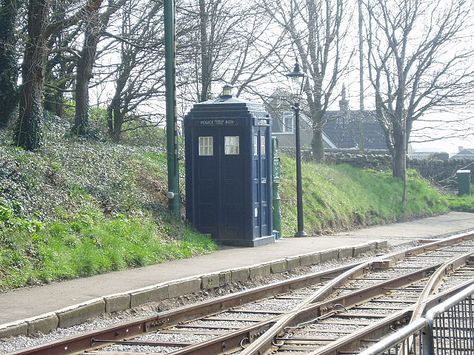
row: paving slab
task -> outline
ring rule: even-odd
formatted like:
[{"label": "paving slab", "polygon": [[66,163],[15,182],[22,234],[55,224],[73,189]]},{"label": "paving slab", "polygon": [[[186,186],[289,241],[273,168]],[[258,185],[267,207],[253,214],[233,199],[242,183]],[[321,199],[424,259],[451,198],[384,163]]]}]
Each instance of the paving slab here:
[{"label": "paving slab", "polygon": [[[0,293],[0,325],[45,314],[74,305],[110,295],[123,293],[161,283],[206,274],[214,273],[219,275],[219,280],[232,277],[228,270],[249,267],[278,260],[289,260],[296,257],[330,249],[336,250],[376,240],[387,240],[390,245],[397,245],[413,240],[422,239],[474,229],[474,214],[457,212],[452,212],[445,215],[407,222],[367,228],[332,235],[301,238],[284,238],[273,244],[253,248],[243,247],[224,247],[212,254],[145,267],[100,275],[92,277],[54,283],[48,285],[21,289]],[[271,270],[277,267],[272,264]],[[201,281],[195,281],[196,285]],[[217,283],[217,279],[212,281]]]}]

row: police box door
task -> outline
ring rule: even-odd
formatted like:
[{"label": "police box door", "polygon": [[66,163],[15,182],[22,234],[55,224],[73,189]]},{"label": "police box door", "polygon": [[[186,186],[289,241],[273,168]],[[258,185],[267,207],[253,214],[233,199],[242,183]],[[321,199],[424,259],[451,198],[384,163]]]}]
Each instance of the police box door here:
[{"label": "police box door", "polygon": [[244,232],[243,226],[245,193],[244,188],[244,170],[242,154],[241,129],[237,127],[206,127],[206,129],[196,129],[197,138],[196,143],[198,161],[196,165],[197,206],[198,224],[203,232],[210,233],[219,240],[241,239]]},{"label": "police box door", "polygon": [[254,201],[253,205],[254,209],[254,237],[261,237],[271,235],[270,219],[271,217],[269,199],[270,180],[269,161],[271,152],[268,148],[269,143],[267,138],[269,129],[268,127],[255,127],[253,135],[253,162],[254,166],[253,187]]}]

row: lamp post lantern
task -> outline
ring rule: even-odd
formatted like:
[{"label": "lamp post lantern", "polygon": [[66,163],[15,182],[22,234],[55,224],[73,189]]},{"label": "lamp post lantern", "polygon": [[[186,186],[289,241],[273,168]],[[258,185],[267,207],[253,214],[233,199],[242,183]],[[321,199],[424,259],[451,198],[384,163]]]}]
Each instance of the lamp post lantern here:
[{"label": "lamp post lantern", "polygon": [[299,118],[300,108],[300,102],[302,95],[305,82],[305,75],[302,71],[298,62],[296,61],[293,71],[286,75],[290,85],[292,97],[292,108],[294,112],[295,120],[295,138],[296,160],[297,197],[297,232],[295,233],[295,237],[306,237],[307,235],[304,230],[304,214],[303,210],[302,187],[301,157],[300,128],[300,122]]}]

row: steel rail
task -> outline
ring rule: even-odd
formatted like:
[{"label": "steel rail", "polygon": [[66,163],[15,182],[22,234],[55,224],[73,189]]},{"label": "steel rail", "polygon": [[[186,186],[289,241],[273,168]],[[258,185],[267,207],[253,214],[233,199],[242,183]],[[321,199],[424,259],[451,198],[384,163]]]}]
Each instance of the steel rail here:
[{"label": "steel rail", "polygon": [[365,271],[372,266],[373,263],[364,263],[345,272],[332,281],[327,284],[310,296],[305,299],[290,311],[280,318],[264,335],[254,342],[249,345],[240,355],[244,355],[260,353],[262,350],[265,351],[270,348],[275,337],[284,330],[284,328],[298,316],[309,304],[320,301],[329,296],[334,290],[336,288],[345,283],[350,279]]},{"label": "steel rail", "polygon": [[353,333],[343,337],[334,342],[324,346],[318,350],[308,353],[308,355],[337,355],[342,349],[347,350],[352,350],[356,348],[361,340],[370,336],[388,329],[394,325],[407,324],[412,314],[413,306],[410,306],[378,321]]},{"label": "steel rail", "polygon": [[128,339],[166,326],[170,326],[182,322],[197,319],[203,316],[219,312],[257,300],[311,285],[317,283],[330,276],[336,276],[362,263],[353,263],[347,265],[294,278],[227,295],[172,310],[161,312],[154,316],[119,324],[106,329],[98,330],[54,342],[15,352],[14,355],[36,354],[41,355],[53,355],[68,354],[99,346],[95,341],[103,339],[110,341]]},{"label": "steel rail", "polygon": [[336,355],[340,351],[352,350],[362,339],[375,334],[380,334],[382,330],[387,329],[391,326],[397,324],[407,324],[416,323],[420,317],[415,317],[415,312],[425,311],[429,305],[442,302],[461,290],[467,288],[470,284],[474,283],[474,279],[453,287],[437,295],[430,294],[435,288],[440,278],[442,278],[448,270],[454,270],[467,264],[471,254],[466,254],[459,257],[453,258],[442,265],[430,278],[426,286],[422,292],[416,304],[408,307],[375,323],[356,332],[346,336],[336,341],[308,354],[309,355]]},{"label": "steel rail", "polygon": [[[300,317],[304,316],[303,314],[309,310],[298,306],[291,311],[276,323],[263,335],[254,342],[249,345],[240,355],[263,354],[271,349],[273,343],[278,334],[282,333],[286,327],[290,327],[290,324]],[[399,261],[408,256],[412,256],[437,249],[441,247],[459,243],[467,239],[469,240],[473,238],[472,232],[467,232],[444,239],[425,244],[400,252],[396,252],[382,257],[370,264],[375,268],[388,268],[395,262]],[[378,288],[382,287],[383,283],[368,288],[364,290],[352,293],[352,297],[361,302],[364,294],[370,294],[369,299],[376,296]],[[329,303],[314,314],[314,318],[322,316],[322,311],[334,310],[335,305],[346,307],[350,305],[346,303],[349,298],[339,299],[340,303]],[[389,281],[389,284],[395,284],[403,280],[406,276]],[[352,270],[349,270],[338,278],[341,278],[346,275],[346,281],[350,276]],[[416,272],[407,278],[410,279],[420,273]],[[443,265],[439,263],[434,269],[428,268],[432,271]],[[331,283],[324,287],[332,288]],[[317,295],[313,298],[317,300]],[[409,283],[416,281],[414,280]]]},{"label": "steel rail", "polygon": [[[205,355],[236,351],[245,347],[241,355],[248,353],[251,354],[262,354],[269,350],[275,337],[271,337],[269,345],[266,338],[262,343],[262,337],[269,337],[269,329],[274,330],[273,325],[277,324],[280,319],[286,316],[285,314],[263,322],[211,339],[207,341],[184,348],[171,353],[168,355]],[[383,282],[379,284],[366,289],[352,292],[346,295],[335,298],[328,301],[311,304],[307,304],[286,326],[294,326],[325,315],[338,308],[342,305],[348,307],[379,295],[385,294],[388,288],[399,287],[412,283],[426,277],[430,273],[442,264],[425,268],[397,278]],[[262,348],[253,349],[252,345],[258,342],[263,344]]]},{"label": "steel rail", "polygon": [[438,249],[442,247],[456,244],[468,240],[474,239],[474,230],[469,231],[453,235],[449,237],[443,239],[435,240],[429,242],[429,240],[424,240],[424,244],[404,250],[391,253],[385,255],[380,257],[380,260],[375,263],[380,268],[389,268],[392,264],[404,259],[405,257],[418,255],[424,253]]},{"label": "steel rail", "polygon": [[[350,269],[361,265],[361,262],[348,265],[299,277],[294,279],[282,281],[275,284],[261,286],[252,290],[248,290],[172,310],[159,313],[155,316],[116,325],[106,329],[90,332],[51,343],[20,351],[13,354],[67,354],[80,352],[87,349],[102,347],[101,340],[111,341],[129,339],[167,326],[171,326],[182,322],[197,319],[204,316],[223,311],[253,301],[307,286],[321,281],[326,277],[343,273]],[[393,253],[377,259],[373,264],[374,268],[385,267],[394,260],[400,260],[407,256],[415,255],[474,238],[473,231],[428,243],[400,252]],[[272,320],[264,321],[255,325],[215,338],[218,340],[222,338],[227,338],[218,345],[221,349],[230,347],[235,334],[244,334],[239,341],[239,347],[245,341],[251,341],[267,330],[279,320],[280,315]],[[335,303],[331,301],[311,305],[307,307],[309,314],[324,314],[339,306],[337,298]],[[209,345],[210,344],[199,344],[177,351],[185,353],[209,354],[214,352],[198,352]],[[357,292],[348,295],[347,300],[343,302],[347,305],[356,300],[360,302],[363,296]],[[397,279],[390,282],[392,286],[403,281]],[[299,316],[293,320],[299,322]],[[416,277],[417,271],[411,277]],[[417,281],[410,278],[411,282]]]},{"label": "steel rail", "polygon": [[439,285],[443,278],[448,274],[453,272],[459,268],[467,264],[469,260],[474,254],[471,252],[460,256],[452,258],[443,264],[430,278],[426,286],[420,295],[413,313],[412,317],[410,321],[414,321],[422,316],[422,315],[426,309],[426,304],[434,291]]},{"label": "steel rail", "polygon": [[[426,305],[429,298],[442,281],[443,277],[449,273],[454,271],[459,268],[467,264],[467,263],[474,253],[469,253],[456,257],[444,263],[430,278],[427,284],[420,295],[416,304],[409,323],[415,322],[417,320],[421,318],[426,309]],[[411,338],[407,340],[407,348],[410,349],[412,348],[414,339]],[[398,355],[404,355],[404,349],[402,348],[398,350]]]},{"label": "steel rail", "polygon": [[422,330],[429,326],[429,322],[428,318],[433,314],[432,311],[437,308],[430,308],[435,305],[442,305],[441,307],[449,303],[452,298],[459,300],[459,292],[469,293],[469,287],[474,285],[474,278],[459,285],[453,287],[443,292],[438,295],[432,296],[427,307],[431,309],[427,312],[427,318],[420,318],[411,323],[373,345],[359,354],[363,355],[371,355],[383,353],[390,348],[398,344],[405,339]]}]

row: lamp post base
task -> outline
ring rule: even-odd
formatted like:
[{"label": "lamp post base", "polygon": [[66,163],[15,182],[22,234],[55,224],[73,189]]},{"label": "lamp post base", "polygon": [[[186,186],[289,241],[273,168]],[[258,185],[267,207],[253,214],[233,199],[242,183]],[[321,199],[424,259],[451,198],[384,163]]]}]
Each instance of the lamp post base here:
[{"label": "lamp post base", "polygon": [[301,230],[303,231],[299,231],[295,233],[294,237],[306,237],[308,236],[305,231]]}]

